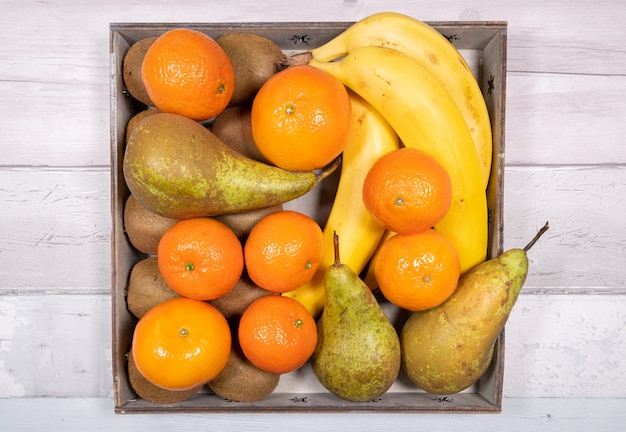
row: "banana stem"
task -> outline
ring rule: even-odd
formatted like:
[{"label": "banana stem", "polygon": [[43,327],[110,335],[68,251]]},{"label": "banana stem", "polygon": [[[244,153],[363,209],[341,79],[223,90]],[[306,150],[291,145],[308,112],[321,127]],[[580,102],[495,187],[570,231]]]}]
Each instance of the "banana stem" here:
[{"label": "banana stem", "polygon": [[530,249],[545,232],[549,229],[549,225],[548,221],[547,221],[544,226],[540,229],[534,237],[523,249],[526,253]]},{"label": "banana stem", "polygon": [[291,55],[283,59],[278,62],[278,69],[282,70],[292,66],[309,64],[308,63],[313,57],[309,50],[301,53]]}]

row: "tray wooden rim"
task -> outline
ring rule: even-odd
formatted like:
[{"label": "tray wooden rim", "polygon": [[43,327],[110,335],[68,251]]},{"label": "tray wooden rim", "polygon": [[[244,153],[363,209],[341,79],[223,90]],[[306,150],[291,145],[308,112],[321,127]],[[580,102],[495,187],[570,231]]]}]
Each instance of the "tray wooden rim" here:
[{"label": "tray wooden rim", "polygon": [[[113,377],[115,412],[119,414],[136,413],[189,413],[210,412],[214,413],[279,412],[391,412],[418,413],[497,413],[501,411],[504,368],[504,330],[500,335],[490,368],[477,384],[475,393],[464,392],[446,397],[418,393],[386,393],[378,401],[366,403],[349,403],[329,394],[274,393],[264,400],[252,403],[230,402],[210,394],[199,394],[184,402],[173,404],[154,404],[132,396],[125,367],[126,350],[121,340],[121,318],[127,323],[133,319],[125,308],[125,283],[130,267],[124,258],[140,259],[141,253],[125,251],[123,226],[121,215],[128,192],[120,171],[124,124],[120,124],[121,113],[135,103],[124,91],[120,75],[123,53],[118,46],[122,40],[128,45],[142,37],[147,37],[174,27],[189,27],[212,34],[237,30],[252,30],[268,36],[279,34],[284,38],[276,42],[285,50],[303,50],[311,46],[293,39],[297,35],[321,35],[316,42],[321,43],[349,26],[353,22],[294,22],[194,23],[110,23],[111,155],[111,214],[113,223],[111,244],[112,264],[112,287]],[[490,257],[502,252],[503,242],[504,139],[507,21],[439,21],[427,22],[448,37],[460,49],[483,50],[483,62],[496,61],[491,72],[498,80],[493,88],[493,76],[478,78],[482,88],[488,85],[492,101],[488,102],[494,135],[494,167],[491,181],[490,244]],[[478,47],[466,44],[465,35],[473,35],[481,40]],[[423,405],[414,404],[417,398]]]}]

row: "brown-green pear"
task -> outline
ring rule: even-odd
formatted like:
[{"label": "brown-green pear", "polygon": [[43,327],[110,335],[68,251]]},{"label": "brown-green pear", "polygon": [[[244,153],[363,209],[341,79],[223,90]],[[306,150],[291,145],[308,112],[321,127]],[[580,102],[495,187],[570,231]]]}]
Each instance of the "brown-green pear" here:
[{"label": "brown-green pear", "polygon": [[351,268],[339,261],[338,239],[335,233],[335,262],[327,270],[325,277],[326,302],[318,324],[318,342],[311,360],[313,370],[320,383],[332,393],[343,399],[354,402],[362,402],[374,400],[386,392],[394,382],[399,372],[401,351],[398,334],[371,291]]},{"label": "brown-green pear", "polygon": [[209,130],[201,124],[184,116],[168,113],[159,113],[141,119],[134,127],[126,142],[123,164],[124,177],[130,191],[141,204],[152,212],[167,217],[180,219],[228,214],[278,205],[303,195],[312,189],[316,184],[335,170],[339,164],[339,159],[318,172],[292,172],[247,158],[224,144]]},{"label": "brown-green pear", "polygon": [[547,223],[524,249],[514,248],[476,266],[462,276],[454,293],[442,305],[426,311],[413,313],[406,322],[401,331],[402,357],[402,366],[412,382],[425,391],[435,394],[454,394],[471,386],[484,374],[491,362],[495,344],[511,313],[528,274],[528,262],[527,251],[548,228]]}]

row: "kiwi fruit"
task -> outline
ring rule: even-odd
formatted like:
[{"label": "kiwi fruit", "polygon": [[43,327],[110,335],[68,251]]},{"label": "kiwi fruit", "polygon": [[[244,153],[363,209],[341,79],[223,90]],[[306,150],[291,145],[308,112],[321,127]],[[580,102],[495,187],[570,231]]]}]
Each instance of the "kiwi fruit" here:
[{"label": "kiwi fruit", "polygon": [[260,370],[247,359],[234,339],[228,361],[224,369],[211,381],[206,386],[217,395],[227,400],[241,402],[254,402],[262,399],[270,395],[277,387],[280,379],[280,375]]},{"label": "kiwi fruit", "polygon": [[125,55],[123,61],[123,81],[130,95],[142,103],[149,106],[154,106],[147,92],[142,79],[141,71],[143,60],[149,48],[158,37],[151,37],[142,39],[132,44]]},{"label": "kiwi fruit", "polygon": [[131,350],[128,356],[128,370],[130,385],[138,396],[150,402],[163,404],[181,402],[192,397],[202,389],[203,385],[197,386],[190,389],[182,390],[171,390],[165,389],[154,384],[145,378],[138,370],[134,361]]},{"label": "kiwi fruit", "polygon": [[258,286],[244,273],[231,290],[222,297],[209,301],[209,303],[216,307],[227,319],[239,318],[250,304],[255,300],[261,297],[279,294],[264,289]]},{"label": "kiwi fruit", "polygon": [[126,298],[128,310],[139,319],[151,308],[164,301],[175,297],[179,297],[179,294],[172,290],[167,284],[160,274],[158,267],[158,261],[156,257],[148,257],[137,262],[131,270],[127,287],[127,294]]},{"label": "kiwi fruit", "polygon": [[230,105],[244,105],[251,104],[255,95],[268,78],[279,71],[279,63],[285,59],[285,55],[277,44],[271,40],[262,36],[246,32],[229,32],[219,36],[216,40],[228,56],[231,61],[235,78],[235,86]]},{"label": "kiwi fruit", "polygon": [[251,123],[251,108],[248,106],[230,106],[216,116],[211,125],[211,131],[224,143],[239,153],[251,159],[259,161],[267,164],[271,164],[259,150],[253,139]]},{"label": "kiwi fruit", "polygon": [[149,210],[139,203],[132,194],[126,200],[124,211],[124,225],[126,233],[131,244],[139,251],[149,255],[156,255],[160,239],[167,229],[176,223],[178,220],[159,215]]},{"label": "kiwi fruit", "polygon": [[213,216],[214,218],[228,226],[243,243],[253,227],[264,217],[270,214],[283,210],[282,204],[273,206],[236,213]]}]

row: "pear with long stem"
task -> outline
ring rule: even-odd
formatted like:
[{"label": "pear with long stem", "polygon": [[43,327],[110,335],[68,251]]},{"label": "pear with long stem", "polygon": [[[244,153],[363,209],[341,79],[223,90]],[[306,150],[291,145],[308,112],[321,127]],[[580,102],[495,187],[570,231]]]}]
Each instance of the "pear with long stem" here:
[{"label": "pear with long stem", "polygon": [[421,389],[434,394],[454,394],[471,386],[484,374],[492,360],[495,344],[508,319],[526,279],[529,266],[527,252],[550,226],[546,223],[526,247],[511,249],[490,260],[478,265],[463,275],[454,293],[441,305],[427,311],[413,313],[406,322],[401,332],[402,356],[402,366],[410,379]]},{"label": "pear with long stem", "polygon": [[399,372],[401,351],[398,334],[371,291],[353,270],[340,262],[338,237],[335,232],[334,237],[335,262],[328,268],[325,277],[326,300],[322,314],[318,322],[318,343],[311,360],[313,370],[322,385],[332,393],[343,399],[355,402],[362,402],[374,400],[386,392],[394,382]]}]

